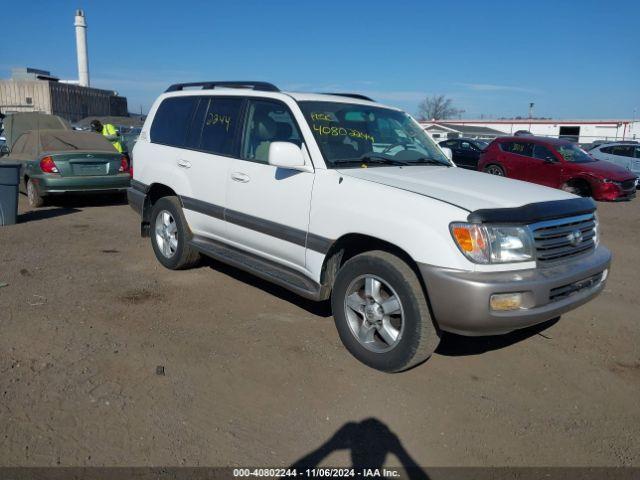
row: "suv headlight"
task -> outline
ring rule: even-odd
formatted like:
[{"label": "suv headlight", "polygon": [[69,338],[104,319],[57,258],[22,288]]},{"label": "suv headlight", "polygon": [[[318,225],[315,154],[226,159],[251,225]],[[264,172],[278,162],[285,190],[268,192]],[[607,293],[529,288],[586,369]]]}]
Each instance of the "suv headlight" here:
[{"label": "suv headlight", "polygon": [[534,256],[533,240],[529,228],[522,226],[495,226],[457,222],[450,225],[451,233],[456,244],[463,254],[473,262],[482,264],[520,262],[533,260]]}]

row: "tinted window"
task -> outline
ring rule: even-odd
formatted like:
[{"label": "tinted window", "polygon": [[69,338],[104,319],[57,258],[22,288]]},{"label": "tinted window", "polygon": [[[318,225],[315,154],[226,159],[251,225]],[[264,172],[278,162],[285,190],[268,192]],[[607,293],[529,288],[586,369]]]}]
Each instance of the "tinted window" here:
[{"label": "tinted window", "polygon": [[241,158],[267,164],[270,143],[278,141],[294,143],[299,146],[303,143],[297,126],[288,108],[283,104],[279,102],[264,100],[250,100],[246,118],[242,143]]},{"label": "tinted window", "polygon": [[533,148],[533,157],[538,159],[545,160],[549,159],[550,160],[556,160],[556,158],[552,152],[546,147],[542,145],[535,144]]},{"label": "tinted window", "polygon": [[200,149],[212,153],[224,155],[231,155],[233,151],[233,146],[236,135],[239,122],[240,110],[243,100],[242,98],[238,98],[210,97],[210,99],[202,127]]},{"label": "tinted window", "polygon": [[191,121],[192,113],[198,99],[198,97],[188,96],[190,97],[178,97],[168,98],[163,101],[156,112],[151,128],[150,134],[152,142],[179,147],[184,147],[188,127]]},{"label": "tinted window", "polygon": [[195,149],[199,149],[201,140],[205,114],[206,114],[209,107],[210,96],[203,96],[198,98],[198,102],[192,117],[191,126],[187,132],[185,144],[186,147]]},{"label": "tinted window", "polygon": [[640,158],[640,147],[635,147],[635,158]]},{"label": "tinted window", "polygon": [[457,143],[457,141],[455,140],[450,140],[448,141],[443,142],[439,145],[441,145],[445,147],[450,148],[452,149],[456,147]]},{"label": "tinted window", "polygon": [[500,144],[501,149],[506,152],[527,156],[532,156],[532,152],[533,148],[532,144],[527,142],[505,142]]},{"label": "tinted window", "polygon": [[461,148],[464,150],[471,150],[471,144],[470,146],[469,142],[464,141],[462,142],[461,143]]},{"label": "tinted window", "polygon": [[619,146],[615,146],[607,147],[610,149],[608,153],[615,155],[628,157],[632,157],[633,155],[633,147],[629,146],[621,145],[617,145]]}]

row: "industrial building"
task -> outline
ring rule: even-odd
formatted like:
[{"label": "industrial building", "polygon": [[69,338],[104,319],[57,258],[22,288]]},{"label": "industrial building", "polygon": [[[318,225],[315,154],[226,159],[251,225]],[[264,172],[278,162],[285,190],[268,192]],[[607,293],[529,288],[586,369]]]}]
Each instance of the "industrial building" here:
[{"label": "industrial building", "polygon": [[77,10],[75,18],[75,22],[78,68],[78,80],[62,80],[52,75],[49,71],[26,67],[13,68],[11,78],[0,80],[0,113],[5,114],[13,112],[40,112],[57,115],[71,122],[75,122],[89,116],[128,116],[127,99],[118,95],[115,91],[94,88],[90,87],[88,53],[86,32],[87,26],[83,10]]},{"label": "industrial building", "polygon": [[125,97],[119,97],[115,91],[99,89],[61,82],[46,71],[29,68],[14,68],[11,79],[5,80],[0,80],[0,112],[4,114],[14,112],[42,112],[61,116],[72,123],[89,116],[126,116],[128,112],[127,101]]},{"label": "industrial building", "polygon": [[425,130],[433,137],[437,139],[443,139],[457,137],[465,137],[489,139],[504,135],[511,135],[522,130],[527,131],[535,135],[566,138],[579,143],[588,143],[598,140],[640,140],[640,121],[627,119],[597,120],[577,120],[533,119],[466,120],[451,120],[425,121],[420,122]]}]

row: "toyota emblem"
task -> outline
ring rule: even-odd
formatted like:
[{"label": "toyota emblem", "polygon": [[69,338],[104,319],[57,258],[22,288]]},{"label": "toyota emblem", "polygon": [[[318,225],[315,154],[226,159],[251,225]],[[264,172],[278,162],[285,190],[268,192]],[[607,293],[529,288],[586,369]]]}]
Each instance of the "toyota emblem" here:
[{"label": "toyota emblem", "polygon": [[582,242],[583,236],[581,230],[575,230],[567,235],[567,239],[572,246],[576,246],[580,244]]}]

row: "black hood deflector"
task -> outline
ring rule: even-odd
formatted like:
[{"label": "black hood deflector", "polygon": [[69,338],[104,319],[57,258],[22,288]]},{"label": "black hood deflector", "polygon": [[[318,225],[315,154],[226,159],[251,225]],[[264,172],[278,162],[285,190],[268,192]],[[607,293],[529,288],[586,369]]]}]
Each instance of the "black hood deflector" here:
[{"label": "black hood deflector", "polygon": [[596,210],[596,203],[590,198],[577,198],[571,199],[533,203],[518,207],[510,208],[482,209],[471,212],[468,216],[468,221],[472,223],[493,223],[526,224],[534,223],[546,220],[554,219],[592,213]]}]

